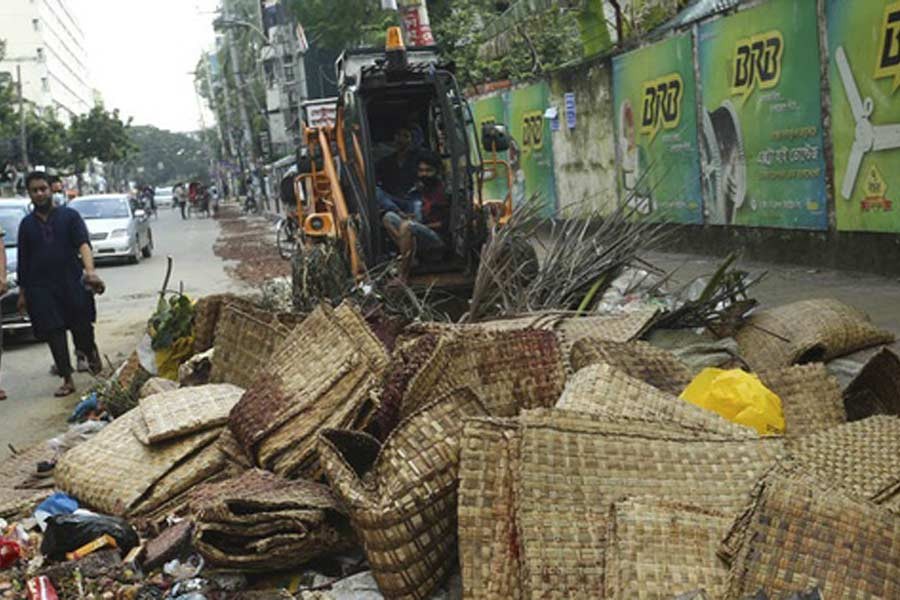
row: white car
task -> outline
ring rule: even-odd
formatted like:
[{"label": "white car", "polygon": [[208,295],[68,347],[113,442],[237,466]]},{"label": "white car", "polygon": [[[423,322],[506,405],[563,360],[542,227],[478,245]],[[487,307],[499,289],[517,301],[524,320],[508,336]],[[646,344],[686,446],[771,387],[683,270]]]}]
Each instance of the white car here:
[{"label": "white car", "polygon": [[155,189],[154,202],[158,208],[172,206],[174,203],[173,187],[160,187]]},{"label": "white car", "polygon": [[116,258],[125,258],[134,264],[142,259],[152,256],[153,240],[148,218],[144,210],[133,208],[127,196],[120,194],[107,194],[78,197],[67,205],[80,213],[88,228],[95,259]]}]

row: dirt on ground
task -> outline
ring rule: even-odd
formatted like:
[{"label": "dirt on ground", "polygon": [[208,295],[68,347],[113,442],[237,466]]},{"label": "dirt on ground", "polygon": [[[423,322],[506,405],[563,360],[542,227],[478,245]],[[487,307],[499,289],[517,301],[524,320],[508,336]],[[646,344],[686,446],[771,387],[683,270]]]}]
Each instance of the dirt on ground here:
[{"label": "dirt on ground", "polygon": [[214,247],[215,254],[223,259],[233,263],[226,266],[226,271],[233,277],[251,285],[259,285],[268,280],[278,277],[288,277],[291,273],[291,263],[281,258],[276,245],[274,226],[267,217],[242,215],[238,206],[223,207],[218,219],[222,229]]}]

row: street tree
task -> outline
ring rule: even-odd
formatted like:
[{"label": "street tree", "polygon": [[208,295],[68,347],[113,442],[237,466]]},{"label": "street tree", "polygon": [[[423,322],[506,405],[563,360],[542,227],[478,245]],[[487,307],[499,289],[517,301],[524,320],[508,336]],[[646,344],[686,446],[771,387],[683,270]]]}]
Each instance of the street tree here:
[{"label": "street tree", "polygon": [[120,162],[136,150],[129,137],[130,120],[123,122],[117,109],[108,112],[101,103],[93,107],[87,114],[73,117],[69,131],[70,158],[73,165],[78,171],[84,170],[88,162],[95,159],[105,162]]},{"label": "street tree", "polygon": [[128,128],[129,138],[136,150],[129,161],[127,173],[129,178],[144,184],[155,186],[170,185],[178,181],[188,180],[205,179],[209,166],[200,136],[169,131],[150,126],[135,126]]}]

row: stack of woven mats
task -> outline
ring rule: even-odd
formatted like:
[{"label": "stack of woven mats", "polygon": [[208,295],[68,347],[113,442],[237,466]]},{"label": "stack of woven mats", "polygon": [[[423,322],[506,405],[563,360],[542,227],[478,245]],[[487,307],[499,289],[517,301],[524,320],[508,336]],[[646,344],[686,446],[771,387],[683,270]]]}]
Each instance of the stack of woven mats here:
[{"label": "stack of woven mats", "polygon": [[313,559],[346,550],[353,546],[354,540],[346,517],[329,489],[323,485],[303,480],[289,481],[266,471],[251,469],[235,478],[203,485],[191,493],[190,506],[196,523],[194,545],[208,562],[218,568],[245,571],[272,571],[297,567]]},{"label": "stack of woven mats", "polygon": [[324,428],[362,428],[371,416],[373,405],[369,394],[379,382],[388,363],[388,352],[371,331],[362,316],[351,304],[345,303],[335,309],[322,305],[300,323],[280,344],[266,364],[261,366],[253,383],[230,414],[229,427],[235,438],[255,465],[284,476],[316,478],[320,472],[315,447],[317,433]]},{"label": "stack of woven mats", "polygon": [[31,511],[35,505],[51,494],[53,490],[36,477],[38,464],[44,461],[52,460],[55,456],[54,451],[45,443],[40,443],[13,455],[0,463],[0,519],[8,519],[16,516],[24,511]]},{"label": "stack of woven mats", "polygon": [[57,464],[55,476],[58,487],[76,498],[83,504],[105,513],[120,516],[155,516],[173,510],[185,501],[187,492],[197,484],[222,475],[226,465],[225,457],[216,443],[230,410],[242,395],[243,390],[230,384],[211,384],[161,393],[142,399],[138,407],[119,417],[90,440],[65,453]]}]

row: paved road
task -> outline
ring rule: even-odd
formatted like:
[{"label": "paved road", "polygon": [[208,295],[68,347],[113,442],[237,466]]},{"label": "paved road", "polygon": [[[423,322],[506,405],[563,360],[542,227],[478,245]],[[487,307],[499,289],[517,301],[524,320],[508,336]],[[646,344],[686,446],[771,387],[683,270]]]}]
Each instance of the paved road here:
[{"label": "paved road", "polygon": [[[101,352],[117,365],[133,350],[147,320],[155,308],[158,292],[165,274],[166,254],[174,258],[174,269],[170,287],[176,287],[183,280],[185,292],[194,297],[217,292],[240,291],[240,285],[225,274],[223,261],[214,255],[212,249],[219,230],[217,223],[210,219],[194,219],[183,222],[177,214],[169,209],[163,209],[158,219],[151,222],[155,244],[154,256],[136,265],[116,264],[98,264],[98,272],[107,284],[107,293],[98,299],[97,341]],[[26,340],[8,339],[2,358],[2,381],[10,399],[0,403],[0,460],[8,455],[8,443],[18,448],[48,438],[64,429],[66,418],[78,400],[77,395],[59,399],[53,397],[53,392],[62,381],[48,373],[52,360],[46,344]],[[76,376],[77,389],[84,390],[91,384],[91,378],[83,373]]]}]

